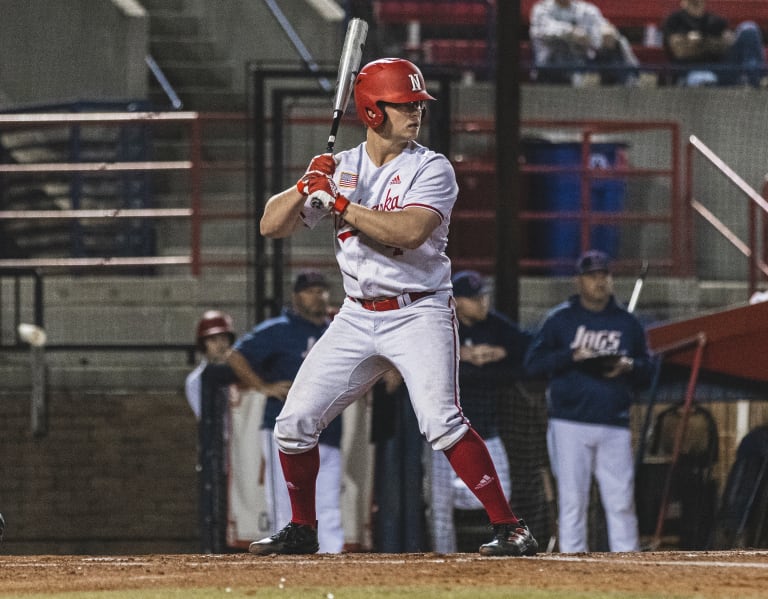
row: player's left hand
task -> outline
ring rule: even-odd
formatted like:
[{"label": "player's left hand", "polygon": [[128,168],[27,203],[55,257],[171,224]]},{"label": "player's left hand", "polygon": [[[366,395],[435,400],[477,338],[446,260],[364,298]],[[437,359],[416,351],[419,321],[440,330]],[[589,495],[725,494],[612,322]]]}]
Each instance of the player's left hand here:
[{"label": "player's left hand", "polygon": [[327,153],[313,157],[308,166],[304,174],[298,181],[296,185],[297,190],[303,195],[307,195],[311,181],[319,177],[330,176],[335,172],[336,164],[335,159],[331,153]]},{"label": "player's left hand", "polygon": [[331,153],[326,154],[319,154],[310,160],[307,169],[301,177],[296,183],[296,187],[301,195],[307,195],[307,191],[312,180],[321,177],[332,175],[336,169],[336,160]]},{"label": "player's left hand", "polygon": [[338,214],[343,214],[349,205],[349,200],[339,192],[335,182],[328,176],[322,177],[313,177],[309,182],[307,192],[311,205],[315,208],[323,208],[329,211]]},{"label": "player's left hand", "polygon": [[316,156],[312,158],[307,169],[307,172],[312,172],[316,171],[330,176],[334,174],[336,166],[336,162],[333,155],[330,153],[324,153]]}]

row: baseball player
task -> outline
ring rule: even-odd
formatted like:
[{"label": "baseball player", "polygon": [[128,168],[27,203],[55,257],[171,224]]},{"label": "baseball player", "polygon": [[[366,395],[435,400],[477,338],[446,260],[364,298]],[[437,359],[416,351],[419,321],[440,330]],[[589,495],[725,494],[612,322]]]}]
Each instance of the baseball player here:
[{"label": "baseball player", "polygon": [[589,251],[577,261],[576,294],[550,312],[537,332],[525,357],[525,367],[532,376],[548,376],[547,400],[549,419],[547,438],[552,470],[558,487],[559,537],[560,552],[568,553],[588,551],[587,519],[592,476],[597,480],[605,513],[611,551],[639,551],[638,527],[634,501],[634,468],[629,425],[629,411],[635,387],[649,383],[652,369],[643,328],[638,319],[617,303],[613,295],[613,285],[608,256],[601,251]]},{"label": "baseball player", "polygon": [[[329,286],[324,276],[318,272],[308,271],[299,274],[294,281],[291,309],[285,309],[280,316],[264,321],[236,341],[228,359],[229,365],[243,384],[256,389],[267,396],[262,425],[262,451],[265,462],[265,496],[271,525],[276,532],[291,516],[288,491],[279,460],[273,430],[291,384],[305,357],[329,325],[328,312]],[[319,456],[320,464],[316,493],[318,513],[324,525],[319,532],[319,551],[323,553],[340,553],[344,543],[340,500],[342,469],[341,449],[342,418],[334,418],[319,436]]]},{"label": "baseball player", "polygon": [[[456,272],[452,278],[453,292],[459,324],[460,359],[459,380],[463,408],[473,427],[484,440],[496,466],[502,488],[508,497],[511,490],[509,459],[498,429],[497,405],[502,387],[521,377],[523,369],[523,358],[532,337],[502,314],[490,309],[489,289],[483,276],[474,270]],[[455,475],[442,452],[431,452],[430,491],[430,526],[433,542],[433,550],[440,553],[457,552],[457,541],[454,520],[454,509],[473,510],[483,508],[469,488]]]},{"label": "baseball player", "polygon": [[226,366],[226,357],[235,338],[235,330],[231,316],[218,310],[210,310],[205,312],[197,323],[196,340],[201,359],[198,365],[186,378],[185,387],[187,400],[198,422],[198,455],[201,552],[206,553],[221,553],[226,551],[227,510],[228,506],[227,481],[229,474],[229,465],[227,448],[230,437],[231,415],[231,402],[236,391],[232,385],[232,380],[218,380],[217,369],[231,370]]},{"label": "baseball player", "polygon": [[202,355],[200,362],[193,371],[189,373],[185,381],[186,398],[197,420],[201,419],[201,381],[202,373],[209,364],[222,364],[226,362],[227,355],[235,339],[235,331],[232,318],[229,314],[216,310],[210,310],[205,312],[197,323],[196,332],[197,349]]},{"label": "baseball player", "polygon": [[318,551],[315,488],[319,459],[317,442],[321,431],[348,406],[362,396],[386,371],[396,367],[405,381],[422,433],[435,450],[444,451],[452,467],[483,504],[493,526],[493,539],[479,548],[482,555],[532,555],[538,546],[526,525],[511,510],[484,442],[465,418],[460,407],[458,383],[458,339],[450,276],[450,261],[445,253],[450,215],[459,190],[450,161],[416,142],[427,102],[434,99],[427,91],[421,71],[408,60],[386,57],[363,66],[354,83],[357,115],[367,127],[365,142],[350,150],[315,157],[298,183],[268,199],[260,225],[261,233],[268,237],[285,238],[303,226],[312,227],[325,216],[335,222],[334,247],[347,295],[337,316],[303,362],[274,428],[292,507],[292,519],[278,534],[251,543],[252,554],[311,553]]}]

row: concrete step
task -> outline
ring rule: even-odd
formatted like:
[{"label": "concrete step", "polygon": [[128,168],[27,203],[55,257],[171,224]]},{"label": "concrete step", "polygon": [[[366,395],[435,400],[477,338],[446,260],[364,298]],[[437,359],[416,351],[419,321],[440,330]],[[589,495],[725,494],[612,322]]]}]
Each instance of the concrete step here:
[{"label": "concrete step", "polygon": [[155,36],[174,36],[189,37],[201,34],[203,29],[202,24],[199,18],[185,10],[175,10],[160,9],[149,12],[149,29],[150,39]]},{"label": "concrete step", "polygon": [[[74,388],[78,389],[99,388],[123,389],[140,388],[156,390],[177,390],[182,398],[184,380],[194,365],[194,355],[191,363],[188,351],[109,351],[88,349],[63,351],[53,349],[45,353],[46,385],[48,389]],[[0,374],[3,378],[3,390],[32,390],[32,376],[28,352],[19,352],[13,363],[0,363]]]},{"label": "concrete step", "polygon": [[[252,252],[246,245],[246,237],[240,237],[240,244],[235,240],[229,245],[228,239],[214,239],[208,244],[201,247],[201,265],[204,270],[203,275],[209,277],[228,274],[239,274],[249,269],[248,264],[253,262]],[[189,255],[189,242],[182,237],[180,246],[170,245],[163,249],[162,255],[174,256],[181,255]],[[171,269],[167,272],[182,272],[192,274],[191,267],[187,267],[187,271],[176,267],[175,271]]]},{"label": "concrete step", "polygon": [[[254,224],[245,219],[218,219],[203,221],[201,229],[201,247],[207,255],[219,246],[243,256],[247,253],[247,241],[251,236],[248,231],[254,228]],[[181,250],[188,251],[190,240],[190,227],[191,223],[187,220],[183,221],[173,220],[165,220],[158,223],[155,229],[157,237],[158,248],[162,248],[162,252],[171,255]]]},{"label": "concrete step", "polygon": [[[201,150],[203,160],[212,162],[219,161],[226,162],[246,160],[248,149],[246,145],[245,131],[240,131],[238,137],[217,138],[206,136],[203,141]],[[188,141],[175,138],[158,138],[154,140],[152,149],[153,155],[153,160],[166,161],[189,160],[191,149]],[[242,127],[247,126],[243,123]]]},{"label": "concrete step", "polygon": [[[243,192],[239,197],[224,201],[204,201],[203,214],[232,214],[232,218],[206,218],[201,224],[201,248],[204,253],[211,253],[218,246],[236,250],[238,254],[244,254],[254,235],[256,227],[253,216],[248,216],[248,201]],[[164,255],[174,255],[185,254],[190,251],[191,235],[191,219],[185,218],[176,219],[159,219],[154,226],[158,251]]]},{"label": "concrete step", "polygon": [[180,12],[188,10],[189,4],[188,0],[142,0],[141,4],[151,15],[158,11],[173,11]]},{"label": "concrete step", "polygon": [[[248,173],[243,170],[204,170],[202,174],[201,190],[204,195],[210,193],[239,193],[246,189],[248,184]],[[161,195],[175,193],[180,194],[179,208],[189,206],[190,188],[190,174],[186,171],[176,173],[170,174],[158,174],[153,178],[152,187],[153,193]]]},{"label": "concrete step", "polygon": [[177,91],[186,86],[193,86],[229,89],[232,85],[234,78],[234,65],[230,62],[225,60],[213,61],[202,61],[191,60],[187,61],[164,61],[160,67],[173,88]]},{"label": "concrete step", "polygon": [[[214,191],[202,194],[201,198],[202,210],[207,213],[241,213],[247,210],[249,203],[249,199],[246,195],[246,190],[244,189],[233,191]],[[188,198],[181,196],[177,193],[159,193],[154,196],[155,206],[159,208],[185,208],[189,207]]]},{"label": "concrete step", "polygon": [[[193,340],[194,325],[203,311],[215,307],[227,311],[243,326],[249,295],[247,279],[243,270],[195,278],[186,273],[163,277],[81,277],[74,279],[63,277],[47,277],[45,283],[45,325],[49,344],[85,344],[89,345],[129,343],[185,344]],[[156,359],[148,355],[149,362]]]},{"label": "concrete step", "polygon": [[218,49],[216,42],[210,38],[188,37],[161,35],[150,37],[150,53],[160,65],[167,62],[214,61],[221,58],[221,53]]},{"label": "concrete step", "polygon": [[[197,85],[184,85],[179,87],[174,86],[174,90],[182,101],[184,110],[192,110],[204,112],[244,112],[248,110],[248,102],[246,94],[221,86],[211,86],[205,87]],[[149,98],[153,105],[161,108],[171,106],[167,96],[156,83],[152,83],[150,87]]]}]

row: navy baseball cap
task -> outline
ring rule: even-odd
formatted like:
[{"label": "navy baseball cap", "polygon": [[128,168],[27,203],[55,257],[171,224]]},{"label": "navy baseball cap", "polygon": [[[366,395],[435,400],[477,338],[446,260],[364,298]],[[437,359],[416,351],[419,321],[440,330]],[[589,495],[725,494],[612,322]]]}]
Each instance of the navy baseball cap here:
[{"label": "navy baseball cap", "polygon": [[601,271],[610,273],[610,260],[607,254],[598,250],[590,250],[581,255],[576,265],[576,270],[579,275],[584,274]]},{"label": "navy baseball cap", "polygon": [[328,289],[329,285],[323,274],[317,271],[303,271],[296,276],[293,292],[297,293],[300,292],[311,287],[319,286]]},{"label": "navy baseball cap", "polygon": [[454,297],[474,297],[488,293],[489,290],[484,277],[478,272],[470,270],[466,270],[455,273],[452,278],[453,292]]}]

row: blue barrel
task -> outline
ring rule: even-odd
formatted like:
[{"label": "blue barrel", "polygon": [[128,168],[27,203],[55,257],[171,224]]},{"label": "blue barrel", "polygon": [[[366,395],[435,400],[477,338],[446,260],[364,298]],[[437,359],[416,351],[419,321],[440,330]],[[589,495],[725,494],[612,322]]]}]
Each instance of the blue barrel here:
[{"label": "blue barrel", "polygon": [[[578,172],[532,173],[528,175],[528,210],[544,212],[578,212],[581,208],[581,176]],[[574,263],[581,251],[580,240],[580,224],[577,220],[563,219],[564,220],[531,221],[528,225],[528,248],[530,257],[538,259],[563,259],[568,264]],[[581,164],[582,143],[578,142],[554,142],[536,139],[522,141],[522,149],[525,160],[529,165],[577,166]],[[622,178],[592,179],[590,191],[591,210],[598,212],[619,212],[623,210],[626,191],[626,181]],[[590,147],[590,166],[595,169],[611,169],[624,161],[627,143],[593,143]],[[618,255],[620,240],[619,225],[594,225],[590,232],[590,248],[599,249],[614,257]],[[572,274],[571,266],[557,266],[547,271],[554,274]]]}]

